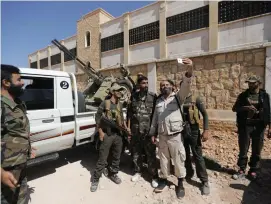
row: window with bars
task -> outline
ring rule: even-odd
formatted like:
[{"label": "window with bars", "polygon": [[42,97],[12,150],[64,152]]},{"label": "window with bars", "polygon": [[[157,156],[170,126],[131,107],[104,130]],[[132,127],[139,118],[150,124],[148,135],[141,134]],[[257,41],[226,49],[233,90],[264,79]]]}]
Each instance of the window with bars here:
[{"label": "window with bars", "polygon": [[48,67],[48,58],[43,58],[45,59],[41,59],[40,62],[40,67],[41,69],[47,67]]},{"label": "window with bars", "polygon": [[35,62],[30,63],[30,68],[38,68],[37,63],[37,61]]},{"label": "window with bars", "polygon": [[206,6],[199,8],[183,13],[172,16],[167,18],[167,36],[169,36],[194,30],[202,28],[209,27],[209,5],[206,5]]},{"label": "window with bars", "polygon": [[129,43],[130,45],[137,44],[143,42],[149,41],[157,39],[159,39],[159,21],[157,21],[152,23],[151,23],[129,30]]},{"label": "window with bars", "polygon": [[122,32],[117,34],[101,39],[101,52],[103,52],[116,49],[119,48],[124,47],[124,33]]},{"label": "window with bars", "polygon": [[61,63],[61,53],[51,56],[51,65],[55,65]]},{"label": "window with bars", "polygon": [[[72,58],[68,56],[68,55],[64,53],[64,62],[66,62],[72,60]],[[75,56],[77,56],[77,52],[76,48],[71,49],[69,51]]]},{"label": "window with bars", "polygon": [[218,15],[220,24],[240,19],[246,18],[263,14],[271,12],[271,1],[220,1],[218,7],[219,5],[219,10]]}]

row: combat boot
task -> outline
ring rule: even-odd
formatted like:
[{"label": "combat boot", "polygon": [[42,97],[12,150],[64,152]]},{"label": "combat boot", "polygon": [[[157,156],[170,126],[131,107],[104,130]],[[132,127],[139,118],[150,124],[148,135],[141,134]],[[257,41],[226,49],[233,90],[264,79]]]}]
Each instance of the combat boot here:
[{"label": "combat boot", "polygon": [[158,193],[162,192],[167,185],[167,180],[165,179],[160,179],[160,180],[157,187],[156,187],[154,191],[157,193]]},{"label": "combat boot", "polygon": [[90,187],[91,192],[93,192],[97,191],[99,183],[99,179],[93,179],[92,183],[91,184],[91,189]]},{"label": "combat boot", "polygon": [[122,181],[118,175],[117,174],[113,174],[109,176],[111,177],[110,178],[114,183],[119,184],[122,182]]},{"label": "combat boot", "polygon": [[178,199],[180,199],[184,197],[185,195],[185,190],[183,184],[183,178],[178,178],[178,185],[176,189],[176,194]]},{"label": "combat boot", "polygon": [[202,195],[209,195],[210,194],[210,190],[209,183],[207,182],[202,182]]}]

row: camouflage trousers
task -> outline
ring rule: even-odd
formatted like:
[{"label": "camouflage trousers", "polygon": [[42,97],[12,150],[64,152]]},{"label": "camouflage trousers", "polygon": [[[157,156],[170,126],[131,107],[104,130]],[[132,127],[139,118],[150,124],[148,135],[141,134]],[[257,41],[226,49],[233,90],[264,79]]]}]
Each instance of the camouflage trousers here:
[{"label": "camouflage trousers", "polygon": [[139,134],[132,137],[131,144],[132,155],[133,163],[134,173],[140,173],[142,169],[143,165],[143,163],[147,163],[148,167],[148,171],[151,176],[153,177],[157,177],[158,175],[158,163],[156,157],[156,145],[151,142],[151,137],[150,139],[147,135],[144,139],[144,135]]},{"label": "camouflage trousers", "polygon": [[15,189],[11,189],[3,184],[1,186],[1,204],[27,204],[29,200],[28,193],[28,191],[27,178],[25,174],[25,170],[17,169],[13,169],[15,170],[6,170],[11,172],[19,183],[20,186]]}]

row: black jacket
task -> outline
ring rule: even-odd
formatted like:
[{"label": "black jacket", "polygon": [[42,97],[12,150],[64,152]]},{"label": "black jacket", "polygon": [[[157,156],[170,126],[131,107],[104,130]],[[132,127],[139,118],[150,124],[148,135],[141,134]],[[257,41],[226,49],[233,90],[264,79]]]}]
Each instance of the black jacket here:
[{"label": "black jacket", "polygon": [[[260,119],[264,124],[265,126],[271,124],[270,105],[270,99],[269,95],[264,89],[260,89],[259,94],[259,105],[260,115]],[[248,113],[247,111],[236,111],[240,108],[244,106],[248,106],[250,105],[247,99],[249,95],[249,91],[247,88],[247,90],[243,92],[238,96],[237,100],[234,105],[232,109],[235,112],[237,112],[237,121],[238,125],[245,124],[246,124]]]}]

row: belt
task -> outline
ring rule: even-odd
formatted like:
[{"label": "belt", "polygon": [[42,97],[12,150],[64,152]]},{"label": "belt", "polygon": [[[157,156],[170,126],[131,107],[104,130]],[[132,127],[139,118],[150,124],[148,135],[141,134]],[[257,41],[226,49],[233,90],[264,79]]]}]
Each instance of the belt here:
[{"label": "belt", "polygon": [[175,132],[177,133],[168,134],[168,136],[174,136],[182,132]]}]

